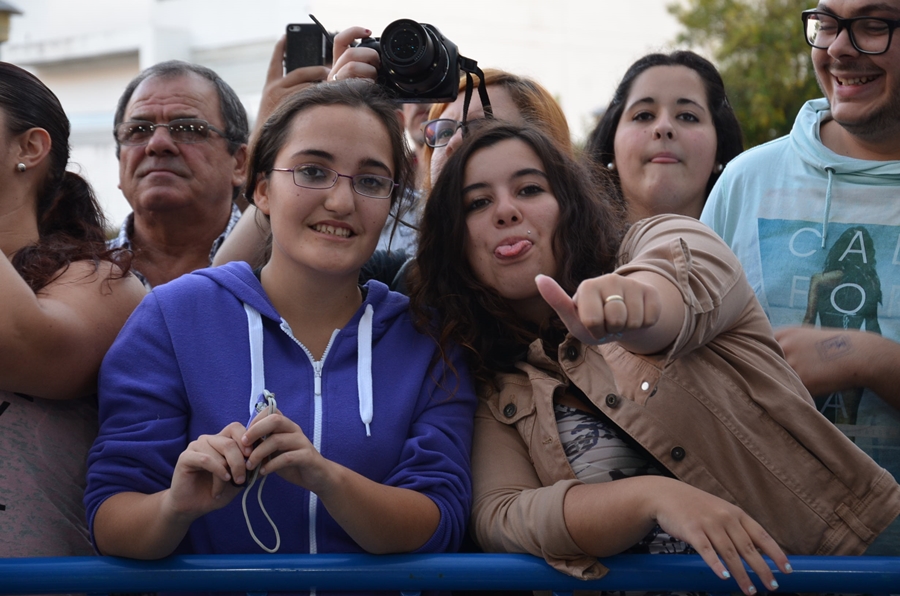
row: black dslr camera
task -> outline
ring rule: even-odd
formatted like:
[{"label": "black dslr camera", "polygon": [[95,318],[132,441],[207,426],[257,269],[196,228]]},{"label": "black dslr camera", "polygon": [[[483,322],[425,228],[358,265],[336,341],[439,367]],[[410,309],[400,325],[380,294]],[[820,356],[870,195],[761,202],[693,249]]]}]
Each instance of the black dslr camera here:
[{"label": "black dslr camera", "polygon": [[396,95],[398,100],[409,103],[452,102],[457,96],[462,65],[457,46],[442,35],[436,27],[409,19],[400,19],[387,26],[380,38],[365,38],[360,41],[359,46],[372,48],[379,52],[381,63],[378,82]]},{"label": "black dslr camera", "polygon": [[[472,86],[471,75],[476,73],[483,82],[483,74],[475,61],[460,55],[455,44],[443,36],[436,27],[409,19],[399,19],[387,26],[381,37],[362,39],[357,46],[372,48],[378,52],[381,62],[377,82],[392,93],[398,101],[406,103],[433,103],[454,101],[458,94],[461,73],[466,72],[467,80],[466,98],[470,97]],[[308,15],[327,38],[329,44],[333,42],[333,37],[312,14]],[[489,101],[484,90],[484,84],[479,84],[479,91],[483,104],[489,109]]]}]

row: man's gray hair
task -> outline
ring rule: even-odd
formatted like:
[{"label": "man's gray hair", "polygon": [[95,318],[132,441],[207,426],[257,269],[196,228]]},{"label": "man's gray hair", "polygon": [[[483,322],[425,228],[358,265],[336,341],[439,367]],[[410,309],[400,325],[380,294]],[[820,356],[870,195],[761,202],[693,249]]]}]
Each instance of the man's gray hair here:
[{"label": "man's gray hair", "polygon": [[[118,102],[114,120],[114,128],[124,120],[126,108],[135,90],[141,82],[151,77],[172,78],[194,74],[201,76],[213,83],[217,91],[221,108],[221,114],[225,127],[224,131],[229,151],[232,155],[244,144],[248,143],[249,127],[246,110],[235,92],[217,73],[207,67],[179,60],[171,60],[148,67],[129,82]],[[116,141],[116,157],[120,155],[120,144]]]}]

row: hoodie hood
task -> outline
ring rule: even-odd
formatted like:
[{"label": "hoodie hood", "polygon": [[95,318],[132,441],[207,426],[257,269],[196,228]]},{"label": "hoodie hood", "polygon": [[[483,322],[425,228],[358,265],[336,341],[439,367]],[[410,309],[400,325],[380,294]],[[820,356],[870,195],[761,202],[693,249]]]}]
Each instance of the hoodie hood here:
[{"label": "hoodie hood", "polygon": [[[265,318],[281,323],[283,319],[272,304],[256,276],[246,262],[232,262],[222,266],[194,271],[190,275],[200,275],[210,279],[231,293],[240,301],[256,309]],[[375,312],[372,322],[373,340],[377,340],[396,318],[408,314],[408,298],[395,292],[390,292],[387,286],[375,280],[371,280],[365,284],[366,295],[360,308],[342,332],[353,333],[368,304],[372,306]]]},{"label": "hoodie hood", "polygon": [[821,125],[831,119],[830,106],[825,98],[807,101],[801,109],[794,123],[790,136],[791,147],[799,158],[810,167],[825,173],[827,182],[822,220],[821,248],[826,247],[827,231],[836,177],[843,182],[858,186],[900,186],[900,161],[878,161],[857,159],[837,154],[823,144],[820,135]]},{"label": "hoodie hood", "polygon": [[886,186],[900,186],[900,161],[878,161],[857,159],[840,155],[827,148],[822,142],[820,136],[820,126],[831,119],[830,108],[826,99],[817,99],[806,102],[798,114],[790,134],[791,146],[802,161],[820,171],[832,171],[836,176],[847,177],[848,182],[859,185]]}]

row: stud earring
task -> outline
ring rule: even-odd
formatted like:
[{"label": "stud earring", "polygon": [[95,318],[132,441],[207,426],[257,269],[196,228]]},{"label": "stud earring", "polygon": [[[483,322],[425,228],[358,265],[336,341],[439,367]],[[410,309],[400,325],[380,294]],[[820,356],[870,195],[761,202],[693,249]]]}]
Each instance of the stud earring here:
[{"label": "stud earring", "polygon": [[20,163],[17,164],[16,168],[20,173],[25,172],[27,168],[25,164],[20,162]]},{"label": "stud earring", "polygon": [[715,172],[717,173],[721,173],[724,169],[724,165],[720,163],[715,167]]},{"label": "stud earring", "polygon": [[606,166],[608,170],[613,171],[617,170],[616,169],[616,166],[614,162],[609,162]]}]

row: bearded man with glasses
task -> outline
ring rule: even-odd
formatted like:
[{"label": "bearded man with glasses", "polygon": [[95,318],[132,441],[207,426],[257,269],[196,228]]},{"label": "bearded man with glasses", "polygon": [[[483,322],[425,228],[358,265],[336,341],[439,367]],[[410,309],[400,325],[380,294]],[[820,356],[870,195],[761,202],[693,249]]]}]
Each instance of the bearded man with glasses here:
[{"label": "bearded man with glasses", "polygon": [[210,264],[216,252],[239,218],[240,211],[234,202],[244,181],[244,168],[247,156],[248,126],[246,111],[232,88],[210,69],[181,61],[169,61],[147,68],[129,83],[119,101],[115,117],[114,133],[119,161],[119,186],[133,210],[122,225],[119,236],[109,242],[111,246],[131,248],[135,253],[133,268],[148,289]]},{"label": "bearded man with glasses", "polygon": [[[800,13],[797,30],[810,46],[813,66],[824,98],[808,101],[802,108],[789,135],[743,153],[726,167],[705,205],[701,220],[719,233],[738,255],[747,275],[769,317],[787,359],[816,399],[817,408],[896,478],[900,478],[900,384],[895,379],[900,360],[900,43],[894,34],[900,25],[900,0],[821,0],[816,8]],[[900,522],[896,522],[874,542],[866,554],[900,555]]]}]

